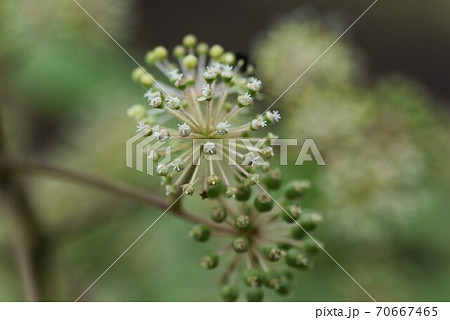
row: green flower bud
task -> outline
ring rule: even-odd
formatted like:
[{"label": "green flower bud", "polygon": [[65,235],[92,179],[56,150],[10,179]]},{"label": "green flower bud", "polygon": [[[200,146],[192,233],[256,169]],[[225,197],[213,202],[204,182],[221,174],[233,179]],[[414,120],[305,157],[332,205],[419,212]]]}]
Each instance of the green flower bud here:
[{"label": "green flower bud", "polygon": [[201,265],[204,269],[213,269],[218,266],[219,261],[219,257],[217,253],[213,251],[210,252],[202,258]]},{"label": "green flower bud", "polygon": [[236,200],[241,201],[247,201],[251,196],[252,192],[251,188],[247,185],[241,185],[239,186],[238,186],[236,195],[235,196]]},{"label": "green flower bud", "polygon": [[212,59],[217,60],[221,57],[224,52],[224,51],[223,47],[217,44],[215,45],[214,45],[210,48],[209,53]]},{"label": "green flower bud", "polygon": [[300,219],[300,226],[301,226],[307,231],[311,231],[315,229],[319,224],[323,220],[321,215],[317,213],[310,211],[306,211],[308,212],[303,213]]},{"label": "green flower bud", "polygon": [[[250,174],[248,177],[249,185],[251,186],[255,185],[255,184],[260,182],[260,178],[259,174],[253,173],[255,174]],[[253,170],[251,169],[253,168],[257,169],[254,167],[249,167],[249,170]]]},{"label": "green flower bud", "polygon": [[301,212],[302,214],[302,209],[298,206],[294,204],[291,204],[286,207],[287,214],[284,210],[283,210],[281,214],[282,218],[288,223],[293,223],[294,221],[299,219]]},{"label": "green flower bud", "polygon": [[243,253],[247,251],[249,247],[249,242],[247,238],[243,237],[238,237],[234,239],[232,243],[233,249],[238,253]]},{"label": "green flower bud", "polygon": [[148,51],[145,56],[145,62],[149,65],[153,65],[157,60],[155,53],[152,51]]},{"label": "green flower bud", "polygon": [[193,184],[183,184],[181,187],[183,193],[187,195],[193,195],[195,191],[195,190],[192,185]]},{"label": "green flower bud", "polygon": [[300,269],[300,270],[304,270],[308,269],[309,263],[309,262],[308,258],[297,249],[293,248],[289,250],[288,250],[285,256],[285,261],[288,266]]},{"label": "green flower bud", "polygon": [[142,75],[145,74],[145,71],[141,69],[143,68],[137,67],[132,72],[131,78],[135,83],[139,83],[139,80]]},{"label": "green flower bud", "polygon": [[262,284],[263,279],[263,275],[260,270],[253,268],[249,268],[251,269],[246,269],[243,274],[244,281],[247,286],[258,287]]},{"label": "green flower bud", "polygon": [[297,225],[292,228],[290,233],[293,238],[299,240],[303,239],[306,235],[305,231],[304,230],[300,228]]},{"label": "green flower bud", "polygon": [[236,62],[236,57],[234,53],[230,52],[225,52],[221,57],[221,62],[228,65],[234,65]]},{"label": "green flower bud", "polygon": [[160,176],[166,176],[169,172],[169,168],[164,164],[158,164],[157,168],[156,169],[157,174]]},{"label": "green flower bud", "polygon": [[309,238],[304,239],[302,244],[302,248],[305,252],[310,254],[313,255],[319,253],[320,249],[321,251],[320,245],[321,246],[323,247],[323,243],[322,245],[319,241],[320,247],[313,239]]},{"label": "green flower bud", "polygon": [[266,271],[264,275],[264,284],[269,288],[274,289],[276,290],[280,288],[281,284],[281,275],[276,271],[271,269],[267,271]]},{"label": "green flower bud", "polygon": [[167,196],[176,194],[177,190],[177,187],[174,185],[169,184],[165,186],[165,187],[166,194]]},{"label": "green flower bud", "polygon": [[252,287],[248,289],[246,293],[247,300],[250,302],[259,302],[263,300],[263,291],[259,288],[256,287]]},{"label": "green flower bud", "polygon": [[217,206],[219,207],[214,207],[210,212],[210,216],[211,220],[215,222],[220,223],[226,220],[227,216],[227,211],[221,206]]},{"label": "green flower bud", "polygon": [[194,69],[197,67],[198,61],[197,57],[191,54],[187,54],[183,59],[183,62],[187,69]]},{"label": "green flower bud", "polygon": [[147,88],[148,88],[152,87],[154,83],[154,78],[149,75],[145,73],[143,73],[139,78],[139,83],[143,86]]},{"label": "green flower bud", "polygon": [[163,60],[167,59],[168,55],[168,52],[166,48],[162,46],[158,46],[154,48],[153,53],[156,60]]},{"label": "green flower bud", "polygon": [[210,236],[210,229],[206,226],[201,224],[193,227],[190,232],[189,235],[191,237],[195,240],[200,242],[204,242],[208,240]]},{"label": "green flower bud", "polygon": [[282,184],[282,173],[280,169],[277,168],[270,171],[266,174],[265,175],[262,180],[267,187],[267,188],[272,190],[276,190],[280,188]]},{"label": "green flower bud", "polygon": [[261,193],[255,198],[254,203],[255,208],[260,212],[265,212],[270,211],[273,207],[273,202],[272,198],[265,193]]},{"label": "green flower bud", "polygon": [[217,183],[219,184],[209,186],[207,192],[207,197],[210,198],[216,198],[220,195],[224,193],[226,188],[225,184],[221,182]]},{"label": "green flower bud", "polygon": [[205,55],[207,54],[209,49],[209,45],[208,44],[204,42],[200,42],[197,46],[196,50],[199,55]]},{"label": "green flower bud", "polygon": [[265,246],[264,246],[262,250],[263,253],[267,260],[274,262],[280,260],[282,256],[281,251],[277,245],[273,244],[269,244]]},{"label": "green flower bud", "polygon": [[197,40],[196,36],[192,34],[189,34],[185,36],[182,41],[183,45],[184,45],[189,48],[193,48],[197,44]]},{"label": "green flower bud", "polygon": [[233,285],[226,285],[221,288],[221,297],[224,301],[229,302],[233,302],[237,300],[239,293],[237,286]]},{"label": "green flower bud", "polygon": [[127,115],[132,119],[137,122],[142,120],[147,116],[147,112],[146,108],[142,105],[138,104],[139,105],[134,105],[127,110]]},{"label": "green flower bud", "polygon": [[288,278],[283,275],[281,275],[280,280],[280,284],[278,288],[276,290],[277,293],[281,295],[285,295],[289,294],[292,288],[292,281]]},{"label": "green flower bud", "polygon": [[230,186],[229,188],[228,186],[225,192],[225,194],[227,198],[235,198],[238,191],[237,188],[233,187]]},{"label": "green flower bud", "polygon": [[293,181],[286,186],[285,191],[285,195],[287,199],[293,199],[301,197],[304,193],[310,186],[310,183],[307,181]]},{"label": "green flower bud", "polygon": [[251,220],[249,216],[241,214],[235,218],[235,228],[241,231],[246,231],[250,229],[251,227]]},{"label": "green flower bud", "polygon": [[181,45],[176,45],[178,46],[175,46],[172,52],[172,54],[175,58],[179,59],[185,56],[186,55],[186,51],[185,47]]}]

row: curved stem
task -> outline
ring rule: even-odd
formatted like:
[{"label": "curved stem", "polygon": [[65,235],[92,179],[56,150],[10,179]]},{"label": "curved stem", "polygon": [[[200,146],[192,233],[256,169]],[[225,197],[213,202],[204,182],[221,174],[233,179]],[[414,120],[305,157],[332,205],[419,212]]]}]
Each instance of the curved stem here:
[{"label": "curved stem", "polygon": [[[170,203],[166,201],[161,197],[147,190],[144,191],[138,188],[100,176],[71,170],[36,161],[16,159],[0,159],[0,169],[7,169],[15,171],[19,173],[24,172],[42,174],[96,187],[146,203],[165,210],[169,207]],[[177,205],[172,207],[170,211],[176,215],[192,222],[204,224],[215,230],[231,234],[234,234],[233,230],[224,226],[217,225],[184,209],[181,206]]]}]

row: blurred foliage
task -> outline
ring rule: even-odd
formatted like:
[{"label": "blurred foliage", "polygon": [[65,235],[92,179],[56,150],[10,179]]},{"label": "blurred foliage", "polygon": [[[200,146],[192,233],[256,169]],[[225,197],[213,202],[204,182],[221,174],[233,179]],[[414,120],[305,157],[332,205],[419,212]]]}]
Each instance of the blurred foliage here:
[{"label": "blurred foliage", "polygon": [[[326,216],[319,237],[328,245],[327,250],[378,300],[445,300],[449,295],[448,206],[448,130],[444,119],[436,113],[436,102],[420,85],[400,77],[373,80],[365,72],[363,54],[347,40],[341,39],[278,103],[284,118],[279,128],[281,137],[314,138],[327,164],[324,168],[309,164],[299,167],[290,166],[283,168],[286,175],[311,179],[315,188],[304,200],[305,206],[320,208]],[[70,1],[6,1],[0,3],[0,62],[8,67],[8,82],[3,82],[1,90],[8,109],[2,116],[8,128],[8,142],[22,155],[37,157],[69,167],[114,177],[150,189],[157,180],[124,166],[124,142],[133,132],[132,122],[123,121],[126,109],[139,93],[129,81],[129,71],[133,65],[107,36]],[[48,246],[47,293],[50,300],[73,301],[148,227],[161,212],[100,191],[34,175],[26,179],[29,196],[46,230],[58,233]],[[207,247],[186,240],[190,225],[167,214],[88,293],[83,299],[97,301],[209,301],[219,299],[215,284],[218,271],[207,273],[200,267],[200,259]],[[254,51],[258,74],[262,78],[269,103],[289,86],[338,36],[319,21],[319,16],[309,21],[304,14],[300,19],[292,17],[277,24],[256,45]],[[296,290],[286,299],[306,301],[367,300],[364,294],[326,255],[320,255],[312,272],[298,275]],[[8,238],[8,233],[0,216],[0,301],[23,300]],[[102,0],[89,3],[89,11],[115,36],[127,31],[124,23],[130,20],[127,1]],[[204,212],[211,203],[190,200],[188,207]],[[86,230],[76,229],[85,219],[90,225]],[[268,300],[287,300],[276,296],[267,296]],[[28,19],[14,19],[24,15]]]}]

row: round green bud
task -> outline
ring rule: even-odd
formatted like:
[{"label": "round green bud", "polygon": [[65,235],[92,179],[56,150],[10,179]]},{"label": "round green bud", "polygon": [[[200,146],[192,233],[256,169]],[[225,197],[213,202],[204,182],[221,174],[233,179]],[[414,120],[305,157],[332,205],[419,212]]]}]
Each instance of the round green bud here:
[{"label": "round green bud", "polygon": [[181,45],[176,45],[178,46],[175,46],[172,52],[172,55],[176,58],[178,59],[184,57],[186,55],[186,51],[185,47]]},{"label": "round green bud", "polygon": [[162,46],[158,46],[154,48],[153,53],[156,60],[163,60],[167,59],[168,55],[168,52],[166,48]]},{"label": "round green bud", "polygon": [[305,270],[308,269],[309,263],[309,261],[307,257],[297,249],[293,248],[289,250],[288,250],[285,256],[285,261],[288,266],[296,268],[301,270]]},{"label": "round green bud", "polygon": [[165,176],[169,173],[169,169],[166,165],[162,164],[158,164],[157,168],[156,169],[157,174],[160,176]]},{"label": "round green bud", "polygon": [[133,70],[131,76],[132,80],[137,83],[139,83],[139,80],[142,75],[146,73],[145,72],[142,68],[138,67],[134,69]]},{"label": "round green bud", "polygon": [[214,207],[210,212],[210,216],[211,220],[215,222],[220,223],[226,220],[227,216],[227,211],[221,206],[217,206],[219,207]]},{"label": "round green bud", "polygon": [[264,273],[264,284],[269,288],[277,290],[280,287],[281,283],[281,275],[275,270],[270,269]]},{"label": "round green bud", "polygon": [[[319,251],[322,249],[319,247],[322,246],[323,248],[323,246],[319,241],[319,244],[317,243],[312,239],[308,237],[309,238],[304,239],[302,244],[302,248],[305,252],[310,254],[313,255],[319,253]],[[318,245],[320,244],[320,246]]]},{"label": "round green bud", "polygon": [[193,48],[197,43],[197,39],[195,35],[191,34],[189,34],[185,36],[182,41],[183,45],[184,45],[189,48]]},{"label": "round green bud", "polygon": [[210,185],[208,188],[207,193],[208,198],[216,198],[225,192],[226,187],[224,183],[220,182],[219,183],[214,185]]},{"label": "round green bud", "polygon": [[127,110],[127,115],[132,119],[137,122],[142,120],[147,116],[147,112],[146,108],[142,105],[138,104],[139,105],[134,105]]},{"label": "round green bud", "polygon": [[310,183],[307,181],[293,181],[287,185],[284,192],[287,199],[293,199],[301,197],[310,186]]},{"label": "round green bud", "polygon": [[154,81],[153,77],[148,74],[145,73],[141,75],[139,79],[139,83],[143,86],[147,88],[153,87]]},{"label": "round green bud", "polygon": [[233,249],[238,253],[243,253],[247,251],[249,247],[249,242],[247,238],[243,237],[238,237],[234,239],[232,243]]},{"label": "round green bud", "polygon": [[235,196],[236,200],[241,201],[246,201],[250,198],[252,193],[251,188],[247,185],[241,185],[239,186],[238,186],[236,195]]},{"label": "round green bud", "polygon": [[235,218],[235,228],[241,231],[246,231],[250,229],[251,227],[251,220],[249,216],[242,214]]},{"label": "round green bud", "polygon": [[255,208],[260,212],[265,212],[270,211],[273,207],[273,202],[272,198],[265,193],[261,193],[255,198],[254,203]]},{"label": "round green bud", "polygon": [[197,66],[198,61],[197,57],[191,54],[187,54],[183,59],[183,62],[187,69],[195,69]]},{"label": "round green bud", "polygon": [[246,269],[243,274],[244,281],[247,286],[257,287],[261,285],[263,280],[263,275],[260,270],[253,268],[249,268],[251,269]]},{"label": "round green bud", "polygon": [[225,52],[221,57],[221,62],[228,65],[234,65],[236,62],[236,57],[234,53],[230,52]]},{"label": "round green bud", "polygon": [[237,300],[239,293],[237,286],[233,285],[226,285],[221,288],[221,297],[224,301],[229,302],[233,302]]},{"label": "round green bud", "polygon": [[218,266],[219,261],[219,257],[217,253],[213,251],[212,251],[210,252],[209,252],[202,258],[201,265],[204,269],[213,269]]},{"label": "round green bud", "polygon": [[293,223],[294,221],[299,219],[301,212],[302,214],[302,209],[297,205],[293,204],[291,204],[286,207],[287,214],[283,209],[281,215],[284,221],[285,221],[288,223]]},{"label": "round green bud", "polygon": [[307,212],[303,213],[300,219],[300,226],[304,228],[307,231],[311,231],[315,229],[319,224],[323,220],[321,215],[317,213],[310,211],[305,211]]},{"label": "round green bud", "polygon": [[[165,187],[166,194],[167,196],[171,195],[175,195],[177,191],[177,187],[176,186],[171,184],[167,184]],[[164,178],[166,178],[165,176]]]},{"label": "round green bud", "polygon": [[206,226],[201,224],[193,227],[190,232],[189,235],[191,237],[195,240],[200,242],[204,242],[208,240],[210,236],[210,229]]},{"label": "round green bud", "polygon": [[277,168],[270,171],[266,174],[264,176],[262,180],[267,187],[267,188],[272,190],[276,190],[280,188],[282,184],[282,173],[280,169]]},{"label": "round green bud", "polygon": [[252,287],[248,289],[246,293],[247,300],[250,302],[259,302],[263,300],[263,293],[262,289],[256,287]]},{"label": "round green bud", "polygon": [[196,50],[199,55],[205,55],[207,54],[209,49],[209,45],[208,44],[204,42],[200,42],[197,46]]},{"label": "round green bud", "polygon": [[306,235],[305,231],[304,230],[300,228],[296,225],[291,230],[290,235],[295,239],[299,240],[303,239]]},{"label": "round green bud", "polygon": [[[253,173],[248,176],[249,185],[252,186],[260,182],[260,178],[259,174],[255,173]],[[256,167],[250,167],[252,166],[248,167],[248,170],[256,170]]]},{"label": "round green bud", "polygon": [[152,51],[148,51],[145,56],[145,62],[149,65],[153,65],[157,60],[155,53]]},{"label": "round green bud", "polygon": [[195,191],[195,190],[192,185],[193,184],[183,184],[181,187],[183,193],[187,195],[193,195]]},{"label": "round green bud", "polygon": [[285,295],[289,294],[292,288],[292,283],[291,279],[288,278],[283,275],[281,275],[280,280],[280,284],[279,286],[276,290],[277,293],[281,295]]},{"label": "round green bud", "polygon": [[269,244],[265,246],[264,246],[262,250],[262,251],[264,255],[268,261],[275,262],[281,259],[282,255],[281,251],[277,245],[273,244]]},{"label": "round green bud", "polygon": [[229,188],[228,186],[225,192],[225,194],[227,198],[235,198],[236,195],[238,191],[237,188],[229,186]]},{"label": "round green bud", "polygon": [[210,48],[209,53],[212,59],[217,60],[221,57],[224,52],[224,51],[223,47],[217,44],[215,44]]}]

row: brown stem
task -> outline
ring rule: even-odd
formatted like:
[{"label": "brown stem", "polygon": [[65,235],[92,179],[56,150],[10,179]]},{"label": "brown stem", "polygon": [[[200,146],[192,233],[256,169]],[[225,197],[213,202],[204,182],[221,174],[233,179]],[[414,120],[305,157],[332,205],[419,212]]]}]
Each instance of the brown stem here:
[{"label": "brown stem", "polygon": [[[172,202],[167,202],[162,197],[152,193],[148,190],[143,190],[129,185],[96,175],[84,173],[62,168],[36,161],[16,159],[0,159],[0,169],[6,169],[18,172],[36,173],[46,175],[96,187],[146,203],[159,208],[165,210],[170,206]],[[184,209],[179,205],[173,205],[170,210],[173,214],[192,222],[205,224],[214,230],[232,234],[235,232],[230,228],[215,224]]]}]

